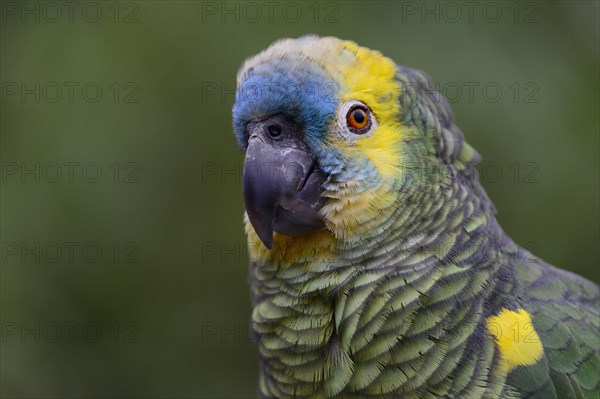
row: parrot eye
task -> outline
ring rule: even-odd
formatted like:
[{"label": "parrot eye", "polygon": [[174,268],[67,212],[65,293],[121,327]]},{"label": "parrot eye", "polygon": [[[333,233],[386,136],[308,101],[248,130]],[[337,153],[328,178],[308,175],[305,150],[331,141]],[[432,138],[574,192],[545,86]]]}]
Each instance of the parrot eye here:
[{"label": "parrot eye", "polygon": [[347,137],[351,139],[357,135],[364,136],[372,132],[377,126],[377,121],[368,106],[361,102],[353,100],[342,105],[338,118],[339,123],[345,132],[351,135]]},{"label": "parrot eye", "polygon": [[369,130],[371,123],[370,118],[369,111],[366,107],[359,105],[354,105],[348,112],[346,117],[347,121],[347,125],[350,130],[354,133],[358,134],[362,134]]}]

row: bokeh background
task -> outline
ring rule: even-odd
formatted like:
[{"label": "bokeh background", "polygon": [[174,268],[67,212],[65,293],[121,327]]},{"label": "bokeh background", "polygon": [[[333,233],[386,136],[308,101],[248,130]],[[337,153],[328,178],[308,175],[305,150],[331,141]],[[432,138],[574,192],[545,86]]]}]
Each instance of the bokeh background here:
[{"label": "bokeh background", "polygon": [[192,1],[76,2],[70,7],[61,2],[7,1],[2,3],[0,72],[2,84],[1,121],[1,302],[0,393],[3,398],[135,397],[140,398],[211,398],[254,397],[257,377],[256,351],[246,332],[251,310],[246,280],[247,259],[241,220],[243,209],[240,175],[243,157],[232,136],[231,115],[236,71],[243,61],[277,39],[313,33],[351,39],[382,52],[398,62],[428,71],[451,102],[457,119],[469,142],[481,152],[483,184],[497,206],[501,225],[516,240],[547,261],[599,282],[599,41],[598,2],[586,1],[460,3],[397,1],[208,2]]}]

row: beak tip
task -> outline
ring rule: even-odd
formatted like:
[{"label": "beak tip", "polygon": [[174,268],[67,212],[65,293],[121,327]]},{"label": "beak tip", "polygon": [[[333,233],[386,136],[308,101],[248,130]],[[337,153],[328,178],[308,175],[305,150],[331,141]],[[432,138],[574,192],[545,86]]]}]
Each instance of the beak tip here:
[{"label": "beak tip", "polygon": [[273,240],[272,238],[269,240],[263,241],[263,243],[265,246],[269,251],[272,250],[273,244]]},{"label": "beak tip", "polygon": [[253,228],[259,239],[267,249],[272,250],[273,244],[273,235],[272,218],[266,218],[266,220],[272,220],[268,224],[260,223],[260,219],[249,215],[251,224]]},{"label": "beak tip", "polygon": [[259,238],[263,244],[268,250],[272,250],[273,245],[273,241],[272,232],[271,232],[268,234],[264,233],[259,235]]}]

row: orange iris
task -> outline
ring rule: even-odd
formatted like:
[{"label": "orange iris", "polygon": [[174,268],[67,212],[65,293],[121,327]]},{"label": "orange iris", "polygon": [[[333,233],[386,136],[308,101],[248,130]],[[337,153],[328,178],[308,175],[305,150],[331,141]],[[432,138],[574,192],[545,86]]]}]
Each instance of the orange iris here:
[{"label": "orange iris", "polygon": [[354,129],[360,130],[364,129],[368,126],[369,122],[369,116],[367,110],[361,107],[356,107],[349,112],[347,116],[347,122],[349,126]]}]

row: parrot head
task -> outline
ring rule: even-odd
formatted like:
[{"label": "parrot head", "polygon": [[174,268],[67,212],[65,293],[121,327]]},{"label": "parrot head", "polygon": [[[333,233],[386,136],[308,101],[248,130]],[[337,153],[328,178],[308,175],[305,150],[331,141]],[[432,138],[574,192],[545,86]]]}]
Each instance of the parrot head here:
[{"label": "parrot head", "polygon": [[300,237],[326,231],[338,241],[353,242],[386,230],[392,222],[401,219],[414,226],[415,207],[424,203],[423,198],[439,195],[439,187],[450,180],[461,162],[477,160],[477,153],[462,140],[462,133],[454,126],[448,104],[429,90],[415,90],[416,86],[430,87],[430,80],[418,71],[398,66],[380,53],[333,37],[306,36],[278,41],[261,53],[247,60],[238,73],[236,99],[233,108],[233,125],[236,138],[245,155],[243,174],[243,189],[248,225],[268,249],[272,248],[274,235]]}]

